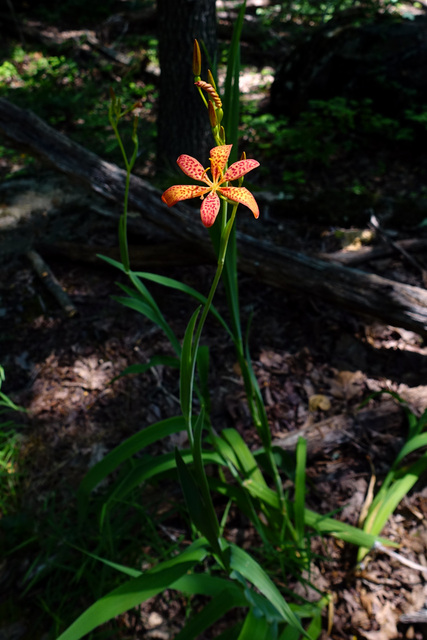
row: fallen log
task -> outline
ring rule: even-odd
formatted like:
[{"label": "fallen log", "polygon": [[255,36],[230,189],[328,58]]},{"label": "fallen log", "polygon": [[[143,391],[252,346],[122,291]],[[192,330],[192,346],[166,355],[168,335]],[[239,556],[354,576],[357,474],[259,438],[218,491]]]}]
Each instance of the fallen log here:
[{"label": "fallen log", "polygon": [[299,438],[303,437],[307,443],[307,451],[310,456],[314,456],[320,453],[330,452],[343,444],[351,441],[357,444],[363,442],[380,442],[383,437],[391,432],[397,431],[401,428],[404,421],[404,414],[400,405],[395,402],[385,401],[376,406],[362,408],[353,415],[347,412],[342,414],[332,416],[317,422],[308,421],[306,425],[294,431],[282,434],[273,440],[273,445],[291,452],[295,450]]},{"label": "fallen log", "polygon": [[[350,310],[382,321],[390,325],[410,329],[423,336],[427,336],[427,291],[421,288],[400,283],[379,276],[307,256],[248,235],[238,233],[239,268],[271,285],[313,295]],[[16,106],[2,98],[0,102],[0,131],[15,144],[22,145],[52,164],[59,170],[106,198],[116,202],[123,202],[125,179],[125,172],[113,164],[106,162],[52,128],[32,113]],[[213,255],[208,235],[199,221],[197,212],[183,202],[169,209],[160,201],[160,192],[146,181],[132,175],[129,202],[131,208],[141,212],[146,220],[173,235],[176,239],[194,242],[207,255]]]}]

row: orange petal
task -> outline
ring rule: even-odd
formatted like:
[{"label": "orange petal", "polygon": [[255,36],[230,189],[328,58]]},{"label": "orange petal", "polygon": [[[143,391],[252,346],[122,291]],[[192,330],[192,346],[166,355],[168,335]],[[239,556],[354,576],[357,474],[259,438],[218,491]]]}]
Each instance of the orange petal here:
[{"label": "orange petal", "polygon": [[164,203],[169,207],[173,206],[175,204],[180,201],[204,195],[208,190],[209,192],[209,187],[196,186],[190,185],[174,185],[167,189],[163,194],[161,198]]},{"label": "orange petal", "polygon": [[220,199],[216,193],[209,193],[203,200],[201,207],[201,218],[203,223],[205,227],[211,227],[214,223],[220,208]]},{"label": "orange petal", "polygon": [[231,151],[232,145],[222,145],[214,148],[210,150],[210,155],[212,176],[215,182],[219,178],[219,174],[223,172],[228,160]]},{"label": "orange petal", "polygon": [[224,175],[223,181],[232,181],[242,177],[244,175],[253,169],[259,166],[259,162],[250,158],[245,160],[241,160],[232,164],[228,169]]},{"label": "orange petal", "polygon": [[205,180],[205,171],[202,165],[194,158],[188,155],[184,154],[177,159],[177,164],[186,175],[193,179],[198,180]]},{"label": "orange petal", "polygon": [[227,198],[233,201],[238,202],[245,205],[251,210],[255,217],[255,218],[259,218],[259,210],[258,205],[254,197],[250,191],[244,187],[221,187],[218,191]]}]

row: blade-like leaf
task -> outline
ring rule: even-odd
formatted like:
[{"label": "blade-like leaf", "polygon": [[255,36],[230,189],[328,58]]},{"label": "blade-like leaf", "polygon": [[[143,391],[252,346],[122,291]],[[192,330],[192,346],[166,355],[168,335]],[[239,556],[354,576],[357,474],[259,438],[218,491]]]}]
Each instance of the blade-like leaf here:
[{"label": "blade-like leaf", "polygon": [[[146,272],[136,272],[136,275],[142,278],[147,279],[156,283],[182,292],[204,305],[207,301],[206,297],[193,288],[174,279]],[[229,335],[233,338],[233,334],[224,319],[219,313],[213,305],[211,304],[210,311],[219,322]]]},{"label": "blade-like leaf", "polygon": [[300,437],[298,440],[296,450],[296,464],[295,487],[295,496],[294,509],[295,527],[298,543],[301,549],[305,546],[304,532],[305,526],[305,514],[304,516],[305,506],[306,476],[306,466],[307,444],[306,440]]},{"label": "blade-like leaf", "polygon": [[194,370],[193,337],[196,323],[201,307],[199,307],[193,314],[187,326],[183,342],[181,356],[180,381],[180,400],[182,413],[188,425],[191,413],[194,377]]},{"label": "blade-like leaf", "polygon": [[165,366],[175,368],[179,368],[180,364],[180,360],[176,357],[159,355],[160,356],[155,356],[147,363],[133,364],[126,368],[117,376],[112,380],[113,382],[118,379],[125,376],[132,374],[141,374],[146,372],[152,368],[158,366]]},{"label": "blade-like leaf", "polygon": [[85,611],[57,640],[78,640],[100,625],[149,599],[168,588],[174,588],[174,583],[194,567],[196,563],[202,562],[206,555],[206,549],[197,543],[172,560],[162,563],[155,568],[136,578],[130,580],[100,599]]},{"label": "blade-like leaf", "polygon": [[[174,638],[174,640],[194,640],[200,636],[205,630],[209,628],[229,611],[236,607],[244,607],[246,603],[242,592],[238,592],[227,588],[215,596],[211,600],[203,609],[187,622],[184,628]],[[258,636],[253,636],[252,639],[256,637],[258,640]]]},{"label": "blade-like leaf", "polygon": [[256,587],[275,608],[281,616],[283,620],[300,631],[302,634],[306,635],[299,619],[293,612],[277,588],[259,564],[246,552],[233,544],[229,544],[230,554],[230,567],[241,575],[252,584]]},{"label": "blade-like leaf", "polygon": [[[174,452],[169,452],[154,457],[150,459],[145,459],[137,463],[135,467],[123,478],[121,478],[119,483],[115,485],[106,499],[106,504],[124,500],[130,492],[142,483],[155,477],[157,478],[176,468],[176,461]],[[218,464],[219,460],[215,452],[203,452],[203,459],[205,464],[210,464],[214,463]],[[186,464],[191,464],[193,461],[193,456],[191,452],[187,450],[181,450],[180,452],[183,459]]]},{"label": "blade-like leaf", "polygon": [[237,640],[261,640],[277,640],[277,625],[273,625],[267,621],[265,617],[255,615],[254,610],[250,609],[246,617],[242,628]]},{"label": "blade-like leaf", "polygon": [[262,486],[267,487],[267,484],[259,467],[252,453],[236,429],[229,428],[231,429],[224,429],[221,433],[221,437],[228,443],[235,453],[240,464],[239,468],[244,477]]},{"label": "blade-like leaf", "polygon": [[89,494],[102,480],[119,466],[123,462],[145,447],[174,433],[178,433],[186,428],[186,423],[182,416],[178,416],[161,421],[150,426],[130,437],[109,453],[88,472],[79,487],[77,495],[79,511],[85,511]]},{"label": "blade-like leaf", "polygon": [[210,405],[211,407],[209,388],[209,347],[204,345],[200,345],[198,349],[197,356],[197,367],[199,382],[199,387],[206,411],[208,415],[210,412]]},{"label": "blade-like leaf", "polygon": [[197,484],[193,476],[184,461],[179,451],[176,448],[175,454],[177,470],[188,512],[193,523],[198,530],[210,543],[214,551],[217,555],[222,556],[222,551],[219,544],[218,535],[219,528],[218,523],[212,523],[212,514],[205,502]]},{"label": "blade-like leaf", "polygon": [[393,465],[393,467],[395,470],[402,460],[410,453],[416,450],[427,446],[427,433],[423,433],[416,435],[406,442],[399,453]]}]

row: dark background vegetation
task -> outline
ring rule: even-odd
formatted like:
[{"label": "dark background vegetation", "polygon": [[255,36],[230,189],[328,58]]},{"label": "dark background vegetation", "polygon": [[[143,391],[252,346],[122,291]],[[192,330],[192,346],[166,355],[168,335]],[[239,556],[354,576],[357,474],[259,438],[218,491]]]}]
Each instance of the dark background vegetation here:
[{"label": "dark background vegetation", "polygon": [[[270,204],[263,210],[299,237],[299,246],[310,251],[312,237],[320,237],[320,227],[338,235],[344,228],[365,226],[373,210],[389,228],[419,234],[427,218],[427,37],[426,5],[422,2],[399,3],[378,0],[356,3],[344,0],[287,2],[248,2],[242,42],[241,148],[262,164],[250,187]],[[192,35],[185,20],[190,20],[193,32],[204,28],[221,87],[227,48],[239,3],[174,0],[154,2],[102,0],[27,1],[7,0],[0,10],[0,95],[40,116],[54,127],[107,160],[122,164],[107,118],[110,86],[128,107],[140,100],[140,155],[135,171],[160,188],[169,186],[174,175],[173,159],[182,151],[203,158],[210,143],[204,109],[190,96]],[[175,541],[160,534],[158,524],[172,515],[178,521],[175,504],[157,512],[155,495],[144,496],[148,507],[140,509],[137,495],[132,505],[117,505],[113,526],[99,537],[98,518],[102,503],[94,500],[92,518],[82,531],[75,527],[73,493],[81,476],[81,461],[88,452],[77,452],[72,466],[67,468],[59,499],[46,488],[51,480],[30,466],[32,453],[37,447],[39,465],[45,442],[26,443],[27,470],[1,478],[1,541],[9,556],[0,584],[8,595],[0,597],[0,619],[9,630],[5,638],[54,638],[82,609],[117,583],[116,574],[88,557],[83,561],[73,545],[130,564],[168,556]],[[108,297],[110,292],[100,273],[96,273],[98,301],[91,300],[84,286],[69,280],[70,287],[96,320],[96,325],[82,324],[78,336],[62,332],[63,343],[83,358],[92,343],[103,343],[105,362],[115,361],[110,378],[125,366],[115,338],[110,340],[112,317],[122,337],[131,334],[137,344],[142,332]],[[0,173],[4,184],[35,175],[40,169],[38,161],[2,141]],[[98,408],[101,418],[115,420],[122,438],[138,429],[138,419],[122,417],[134,406],[127,390],[120,405],[101,404]],[[138,616],[128,617],[110,631],[116,637],[144,637]],[[15,464],[22,450],[20,438],[5,428],[2,434],[8,464]],[[53,372],[58,367],[50,340],[57,321],[51,321],[38,348]],[[22,355],[20,375],[11,370],[12,390],[19,390],[30,378]],[[157,602],[154,611],[190,609],[172,598]],[[185,88],[173,75],[173,62],[189,69]],[[155,397],[166,383],[177,384],[167,373],[164,380],[144,391]],[[12,337],[10,325],[2,333],[5,361]],[[62,469],[46,452],[46,465],[60,474]],[[24,291],[27,284],[22,275],[14,284],[15,291]],[[144,418],[156,417],[157,402],[152,402]],[[149,550],[140,548],[137,535],[150,540]],[[178,322],[184,324],[185,314],[176,300]],[[208,26],[216,7],[216,35]],[[20,317],[34,317],[32,308],[23,308]],[[80,420],[78,409],[63,420]],[[120,438],[109,433],[110,446]],[[170,11],[181,3],[187,11]],[[62,376],[71,364],[62,361]],[[22,340],[23,353],[33,353]],[[267,304],[260,293],[259,305]],[[171,399],[170,413],[177,410]],[[101,300],[103,317],[98,317]]]}]

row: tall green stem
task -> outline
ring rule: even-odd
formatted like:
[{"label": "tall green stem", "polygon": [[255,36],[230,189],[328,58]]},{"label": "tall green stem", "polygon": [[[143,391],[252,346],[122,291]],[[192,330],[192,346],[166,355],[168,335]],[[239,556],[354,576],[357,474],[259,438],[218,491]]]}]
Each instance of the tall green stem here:
[{"label": "tall green stem", "polygon": [[[220,248],[216,272],[205,304],[195,332],[192,349],[192,360],[191,375],[194,379],[197,353],[203,328],[214,298],[215,293],[219,282],[221,278],[224,266],[230,234],[234,223],[238,204],[233,206],[231,216],[221,234]],[[194,440],[193,437],[191,419],[191,413],[192,398],[190,398],[190,410],[187,417],[188,422],[187,426],[189,437],[190,445],[192,445]]]}]

